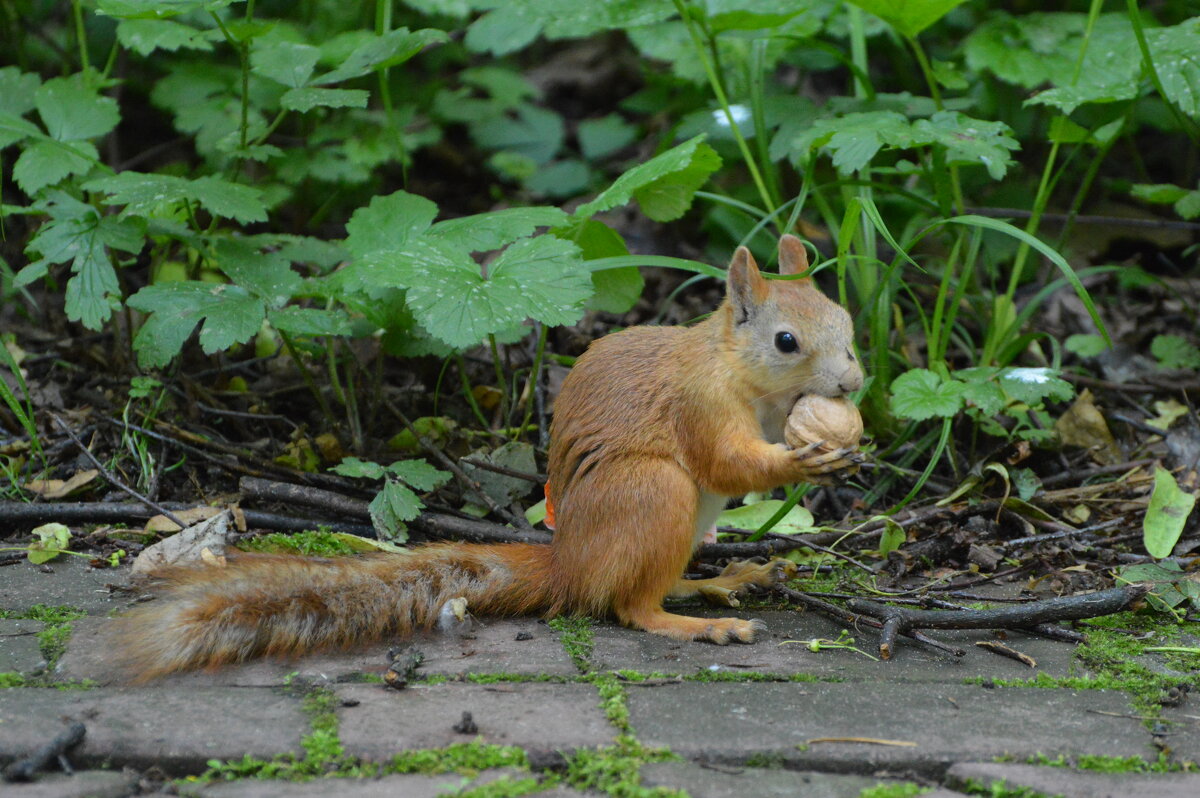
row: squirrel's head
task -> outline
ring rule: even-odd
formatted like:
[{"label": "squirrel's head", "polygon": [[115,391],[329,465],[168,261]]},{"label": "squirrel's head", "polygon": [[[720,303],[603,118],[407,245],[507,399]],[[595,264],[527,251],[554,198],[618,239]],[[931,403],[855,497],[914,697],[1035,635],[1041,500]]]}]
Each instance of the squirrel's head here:
[{"label": "squirrel's head", "polygon": [[[825,296],[809,278],[767,280],[761,274],[748,248],[738,247],[728,269],[726,300],[724,304],[726,339],[737,362],[747,370],[746,375],[764,395],[813,394],[834,397],[859,389],[863,383],[863,373],[854,351],[852,321],[845,309]],[[799,238],[785,234],[779,241],[780,275],[802,275],[808,268],[807,254]]]}]

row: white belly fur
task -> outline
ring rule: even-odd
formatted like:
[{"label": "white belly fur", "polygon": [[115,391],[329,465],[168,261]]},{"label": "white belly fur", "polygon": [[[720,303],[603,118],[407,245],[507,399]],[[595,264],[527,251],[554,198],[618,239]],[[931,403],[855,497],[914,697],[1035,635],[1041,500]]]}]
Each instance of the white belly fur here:
[{"label": "white belly fur", "polygon": [[713,528],[719,515],[724,509],[728,501],[728,497],[702,490],[697,506],[696,515],[696,523],[693,538],[693,550],[701,544],[706,533]]}]

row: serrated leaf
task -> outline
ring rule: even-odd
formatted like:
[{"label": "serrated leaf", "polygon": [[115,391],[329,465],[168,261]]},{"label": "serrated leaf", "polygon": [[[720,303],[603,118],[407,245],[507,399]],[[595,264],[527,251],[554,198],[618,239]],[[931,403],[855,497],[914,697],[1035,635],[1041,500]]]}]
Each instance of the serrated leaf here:
[{"label": "serrated leaf", "polygon": [[[697,136],[627,171],[615,180],[611,186],[591,201],[578,207],[573,218],[583,219],[625,204],[633,198],[636,192],[674,173],[682,172],[692,167],[698,151],[703,144],[703,136]],[[700,155],[701,164],[712,164],[708,155]]]},{"label": "serrated leaf", "polygon": [[1144,519],[1143,530],[1144,545],[1148,553],[1158,560],[1170,556],[1196,503],[1196,494],[1181,490],[1171,472],[1156,466],[1154,487]]},{"label": "serrated leaf", "polygon": [[1013,136],[1013,131],[1004,122],[991,122],[974,119],[958,112],[940,111],[927,120],[917,120],[913,125],[914,138],[926,143],[937,143],[945,147],[948,161],[957,164],[980,164],[986,167],[990,177],[995,180],[1003,179],[1011,161],[1010,152],[1018,150],[1020,146]]},{"label": "serrated leaf", "polygon": [[212,49],[212,44],[206,37],[203,32],[184,24],[164,19],[124,19],[117,25],[117,38],[124,47],[146,57],[156,50],[177,51],[181,49],[208,51]]},{"label": "serrated leaf", "polygon": [[126,301],[129,306],[150,314],[134,339],[133,345],[140,365],[148,369],[166,366],[180,351],[197,324],[203,323],[199,340],[203,351],[208,354],[224,350],[235,344],[248,342],[260,330],[266,311],[263,301],[239,286],[183,281],[146,286]]},{"label": "serrated leaf", "polygon": [[840,117],[815,120],[789,143],[787,150],[795,162],[805,161],[813,148],[822,147],[831,154],[833,165],[843,174],[849,174],[866,166],[885,145],[894,148],[906,148],[927,142],[914,137],[913,126],[905,116],[895,111],[850,112]]},{"label": "serrated leaf", "polygon": [[530,316],[549,325],[573,324],[581,316],[583,303],[591,294],[590,273],[583,267],[575,245],[547,236],[517,241],[502,253],[488,266],[486,278],[467,251],[439,241],[418,238],[402,251],[376,253],[363,260],[363,282],[407,288],[407,302],[417,320],[428,332],[452,347],[463,348],[478,344],[488,334],[508,330]]},{"label": "serrated leaf", "polygon": [[403,522],[417,517],[424,505],[415,493],[398,481],[389,479],[385,483],[383,488],[370,504],[368,509],[373,525],[378,533],[385,538],[402,541],[408,537],[404,533],[405,528]]},{"label": "serrated leaf", "polygon": [[1019,367],[1007,367],[1001,369],[997,375],[1001,387],[1016,400],[1031,405],[1039,404],[1045,400],[1060,401],[1070,400],[1075,394],[1074,387],[1068,382],[1060,378],[1057,370],[1049,368]]},{"label": "serrated leaf", "polygon": [[892,395],[890,402],[892,410],[897,416],[917,421],[951,417],[961,411],[966,384],[957,380],[944,379],[935,373],[925,369],[913,369],[895,378],[891,386]]},{"label": "serrated leaf", "polygon": [[849,0],[854,4],[886,21],[902,34],[909,37],[916,36],[964,1],[965,0],[906,0],[900,3],[893,0]]},{"label": "serrated leaf", "polygon": [[[587,304],[588,308],[619,314],[627,312],[641,296],[644,286],[642,275],[636,265],[592,272],[594,294]],[[557,237],[571,241],[577,245],[585,261],[596,259],[629,255],[628,248],[619,233],[603,223],[592,218],[550,231]]]},{"label": "serrated leaf", "polygon": [[215,243],[216,265],[234,282],[265,302],[268,307],[278,308],[285,304],[297,291],[303,278],[292,269],[288,260],[278,253],[264,253],[243,241],[231,239],[220,239]]},{"label": "serrated leaf", "polygon": [[40,253],[42,257],[22,270],[15,283],[23,285],[46,274],[49,264],[70,262],[72,274],[65,293],[67,315],[70,320],[82,322],[88,329],[98,330],[109,317],[120,295],[116,274],[107,250],[113,248],[133,253],[139,252],[144,242],[143,229],[140,225],[113,217],[101,217],[95,209],[61,192],[54,191],[46,203],[39,204],[50,216],[27,246],[27,253]]},{"label": "serrated leaf", "polygon": [[293,335],[314,337],[323,336],[347,336],[351,334],[351,326],[350,319],[344,311],[336,308],[328,310],[315,308],[287,307],[281,309],[269,311],[267,320],[274,328]]},{"label": "serrated leaf", "polygon": [[113,129],[120,120],[120,114],[116,103],[112,98],[100,96],[95,90],[84,87],[81,78],[77,75],[66,78],[52,78],[41,85],[34,94],[35,105],[50,137],[59,141],[75,141],[104,135]]},{"label": "serrated leaf", "polygon": [[345,246],[357,259],[373,252],[403,249],[414,237],[429,228],[438,212],[437,204],[427,199],[401,190],[389,195],[374,197],[368,205],[355,210],[346,226],[347,234]]},{"label": "serrated leaf", "polygon": [[1200,56],[1197,51],[1197,43],[1200,39],[1200,17],[1193,17],[1175,26],[1146,30],[1146,39],[1166,98],[1185,113],[1194,118],[1200,118]]},{"label": "serrated leaf", "polygon": [[10,114],[18,118],[35,107],[34,95],[41,82],[39,76],[35,74],[21,72],[19,68],[14,66],[0,67],[0,113]]},{"label": "serrated leaf", "polygon": [[306,112],[318,107],[340,108],[344,107],[363,108],[367,106],[369,95],[368,91],[355,89],[338,89],[309,87],[291,88],[281,96],[280,104],[285,109]]},{"label": "serrated leaf", "polygon": [[486,4],[492,9],[480,17],[468,28],[465,42],[468,48],[477,52],[486,51],[498,56],[520,50],[542,34],[552,39],[587,36],[599,31],[618,28],[627,29],[667,19],[676,13],[670,0],[608,0],[598,3],[565,3],[560,0],[505,0]]},{"label": "serrated leaf", "polygon": [[330,469],[340,475],[352,478],[380,479],[386,474],[385,468],[380,464],[370,461],[366,461],[356,457],[346,457],[337,465]]},{"label": "serrated leaf", "polygon": [[266,221],[267,215],[261,192],[254,188],[230,182],[214,175],[191,179],[163,174],[149,174],[126,171],[115,175],[90,181],[83,187],[88,190],[108,193],[104,201],[108,205],[125,205],[122,216],[133,214],[144,216],[152,216],[163,207],[187,200],[193,201],[215,216],[226,217],[242,223]]},{"label": "serrated leaf", "polygon": [[1100,354],[1109,348],[1102,336],[1093,334],[1071,334],[1064,342],[1064,347],[1069,351],[1081,357],[1093,357]]},{"label": "serrated leaf", "polygon": [[87,173],[99,160],[99,154],[93,144],[87,141],[62,142],[49,140],[36,141],[24,148],[13,167],[13,177],[24,192],[31,196],[46,186],[57,183],[69,175]]},{"label": "serrated leaf", "polygon": [[1160,367],[1166,369],[1200,369],[1200,350],[1183,336],[1171,334],[1159,334],[1152,340],[1150,349],[1151,353],[1157,360]]},{"label": "serrated leaf", "polygon": [[425,491],[430,491],[446,483],[450,478],[452,474],[440,470],[423,460],[405,460],[395,462],[386,467],[387,472],[391,474],[416,490]]},{"label": "serrated leaf", "polygon": [[532,235],[538,227],[552,227],[565,224],[568,218],[565,212],[555,207],[523,207],[506,209],[443,221],[432,226],[427,233],[428,238],[444,241],[472,252],[488,251],[500,248],[518,239]]},{"label": "serrated leaf", "polygon": [[251,71],[268,79],[292,88],[297,88],[306,85],[320,57],[320,51],[317,47],[297,42],[257,38],[252,42],[250,55]]},{"label": "serrated leaf", "polygon": [[1000,412],[1009,402],[1000,386],[991,380],[984,381],[967,381],[963,394],[964,401],[977,408],[985,416],[993,416]]},{"label": "serrated leaf", "polygon": [[35,124],[24,118],[0,110],[0,148],[3,148],[29,137],[42,137],[42,133]]},{"label": "serrated leaf", "polygon": [[410,31],[406,28],[398,28],[383,35],[370,38],[356,47],[338,67],[309,81],[313,85],[323,85],[335,83],[365,75],[376,69],[398,65],[414,56],[428,45],[449,40],[445,31],[433,29]]},{"label": "serrated leaf", "polygon": [[230,5],[238,0],[97,0],[98,10],[103,14],[128,19],[155,19],[168,18],[196,11],[216,11]]}]

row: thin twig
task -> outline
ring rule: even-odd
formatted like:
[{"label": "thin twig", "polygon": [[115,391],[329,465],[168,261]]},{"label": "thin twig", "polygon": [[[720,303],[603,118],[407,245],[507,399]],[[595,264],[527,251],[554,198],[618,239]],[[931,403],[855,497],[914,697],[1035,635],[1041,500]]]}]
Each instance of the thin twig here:
[{"label": "thin twig", "polygon": [[51,417],[55,420],[62,430],[79,448],[81,452],[99,471],[102,477],[115,487],[123,491],[136,499],[146,506],[165,516],[182,529],[188,526],[171,512],[126,484],[116,476],[94,456],[90,450],[58,415],[51,413]]},{"label": "thin twig", "polygon": [[65,764],[67,752],[83,740],[86,733],[85,724],[76,722],[72,724],[26,758],[15,761],[6,768],[3,775],[6,782],[28,782],[33,780],[38,772],[44,769],[51,761],[56,759]]}]

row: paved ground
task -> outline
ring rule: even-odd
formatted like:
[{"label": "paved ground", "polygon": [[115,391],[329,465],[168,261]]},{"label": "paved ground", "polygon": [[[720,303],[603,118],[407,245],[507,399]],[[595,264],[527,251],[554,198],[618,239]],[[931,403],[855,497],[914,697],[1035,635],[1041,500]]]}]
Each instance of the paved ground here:
[{"label": "paved ground", "polygon": [[[856,796],[877,785],[920,785],[936,796],[964,795],[999,782],[1047,795],[1167,798],[1200,795],[1200,774],[1193,772],[1135,775],[1026,764],[1061,757],[1138,757],[1153,763],[1166,745],[1174,763],[1200,758],[1200,711],[1186,702],[1165,712],[1153,731],[1122,692],[1088,689],[981,686],[972,677],[996,680],[1088,675],[1072,663],[1072,646],[1011,634],[1007,643],[1037,659],[1036,670],[971,645],[986,634],[942,634],[969,650],[961,662],[913,645],[901,645],[894,661],[883,664],[846,649],[811,652],[806,645],[784,641],[838,637],[840,626],[808,613],[757,612],[770,632],[752,647],[681,644],[601,623],[586,632],[561,631],[535,619],[485,620],[471,637],[419,639],[410,644],[425,655],[415,683],[403,691],[382,687],[386,647],[284,663],[262,662],[215,672],[182,675],[137,688],[113,684],[106,668],[105,618],[128,603],[106,587],[124,582],[124,573],[93,570],[74,558],[46,569],[23,564],[0,568],[0,607],[21,614],[35,604],[66,605],[82,610],[64,654],[46,675],[38,620],[0,620],[0,673],[20,673],[59,685],[0,688],[0,766],[28,755],[75,721],[86,724],[86,737],[70,756],[76,775],[48,774],[29,785],[0,784],[4,797],[126,796],[158,790],[163,778],[199,774],[215,762],[239,762],[241,772],[293,776],[342,769],[344,775],[363,776],[362,763],[385,763],[367,778],[166,782],[170,790],[201,796],[436,796],[474,790],[476,796],[636,794],[633,787],[684,790],[692,796]],[[475,728],[462,731],[463,712],[469,712]]]}]

